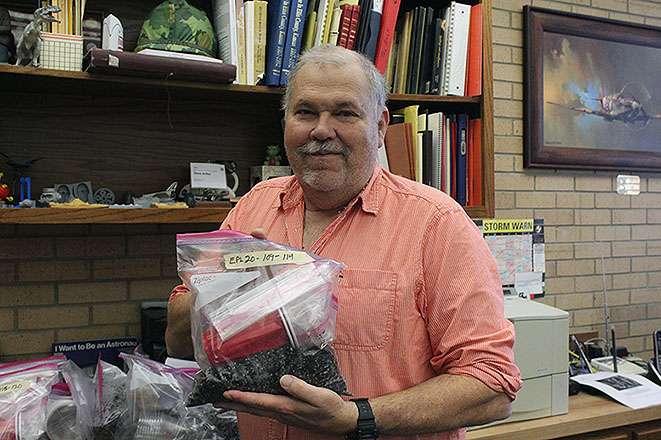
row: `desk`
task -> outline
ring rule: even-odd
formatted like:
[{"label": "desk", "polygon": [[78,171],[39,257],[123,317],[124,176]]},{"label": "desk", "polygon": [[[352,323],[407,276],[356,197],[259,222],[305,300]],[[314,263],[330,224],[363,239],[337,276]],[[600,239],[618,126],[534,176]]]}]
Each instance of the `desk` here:
[{"label": "desk", "polygon": [[535,440],[554,439],[581,440],[585,439],[632,440],[661,440],[661,406],[657,406],[636,410],[631,409],[605,397],[587,394],[582,392],[569,398],[569,413],[564,415],[503,424],[471,431],[466,434],[466,440]]}]

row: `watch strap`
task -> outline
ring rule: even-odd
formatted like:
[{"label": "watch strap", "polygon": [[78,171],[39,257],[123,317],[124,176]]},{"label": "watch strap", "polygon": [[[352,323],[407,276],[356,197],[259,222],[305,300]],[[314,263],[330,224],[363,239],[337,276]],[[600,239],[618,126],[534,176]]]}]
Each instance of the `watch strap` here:
[{"label": "watch strap", "polygon": [[379,434],[372,409],[367,398],[359,398],[355,399],[351,399],[356,405],[358,409],[357,429],[346,436],[347,440],[358,440],[377,439]]}]

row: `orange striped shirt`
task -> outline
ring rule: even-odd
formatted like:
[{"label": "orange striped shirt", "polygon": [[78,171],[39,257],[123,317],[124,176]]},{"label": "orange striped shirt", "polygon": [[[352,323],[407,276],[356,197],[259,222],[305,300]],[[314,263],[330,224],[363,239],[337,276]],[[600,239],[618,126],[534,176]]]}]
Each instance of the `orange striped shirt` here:
[{"label": "orange striped shirt", "polygon": [[[520,386],[519,372],[513,361],[514,332],[511,323],[504,318],[502,289],[495,262],[478,229],[460,206],[442,192],[394,175],[378,167],[368,185],[326,229],[309,250],[319,255],[342,262],[347,266],[340,281],[339,307],[334,345],[341,370],[353,395],[372,398],[406,389],[440,374],[466,375],[476,378],[494,390],[505,393],[513,399]],[[249,192],[229,214],[222,227],[249,233],[257,227],[264,228],[269,240],[302,248],[304,217],[303,191],[294,176],[263,181]],[[282,425],[271,420],[240,413],[239,420],[241,437],[253,440],[317,440],[333,438]],[[464,429],[423,437],[427,439],[463,439]]]}]

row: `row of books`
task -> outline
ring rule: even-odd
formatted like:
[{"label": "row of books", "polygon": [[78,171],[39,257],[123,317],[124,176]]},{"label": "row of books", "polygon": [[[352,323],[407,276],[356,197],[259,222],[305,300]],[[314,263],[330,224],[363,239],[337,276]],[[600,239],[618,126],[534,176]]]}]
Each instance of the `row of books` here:
[{"label": "row of books", "polygon": [[46,23],[45,27],[44,31],[56,33],[82,36],[83,32],[82,25],[86,2],[86,0],[38,0],[37,7],[58,6],[61,11],[54,15],[60,22]]},{"label": "row of books", "polygon": [[444,95],[481,95],[482,33],[481,4],[472,6],[454,2],[442,10],[419,6],[412,10],[400,12],[400,0],[238,0],[214,0],[213,13],[222,60],[237,66],[237,82],[241,84],[258,84],[276,86],[286,86],[290,72],[302,52],[312,47],[328,44],[342,46],[362,53],[374,62],[377,68],[385,75],[394,93],[424,93]]},{"label": "row of books", "polygon": [[481,206],[483,202],[483,187],[481,127],[481,119],[472,119],[466,114],[454,114],[441,112],[431,113],[427,111],[419,112],[419,106],[412,105],[394,113],[385,137],[385,154],[381,154],[380,161],[383,166],[394,173],[436,188],[448,194],[465,207]]},{"label": "row of books", "polygon": [[470,96],[481,96],[482,58],[482,4],[470,6],[452,1],[447,8],[441,10],[430,7],[419,6],[401,15],[398,21],[394,40],[387,66],[386,76],[390,89],[395,93]]}]

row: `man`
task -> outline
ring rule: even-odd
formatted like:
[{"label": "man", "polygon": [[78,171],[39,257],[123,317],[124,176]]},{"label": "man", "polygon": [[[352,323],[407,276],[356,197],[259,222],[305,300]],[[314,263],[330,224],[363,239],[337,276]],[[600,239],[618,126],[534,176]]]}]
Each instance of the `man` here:
[{"label": "man", "polygon": [[[510,403],[520,385],[519,372],[512,360],[513,329],[504,318],[501,286],[493,258],[472,221],[456,203],[441,192],[386,172],[377,166],[377,149],[383,146],[389,116],[383,79],[367,58],[342,48],[328,46],[307,51],[291,74],[283,103],[285,114],[284,145],[295,176],[262,182],[240,201],[221,226],[250,233],[263,228],[257,236],[303,248],[348,265],[341,279],[334,349],[350,392],[357,397],[368,397],[373,416],[365,404],[346,401],[332,391],[311,386],[292,376],[283,376],[280,383],[290,396],[227,391],[222,406],[238,410],[241,436],[250,440],[273,439],[327,439],[349,434],[373,439],[377,428],[381,438],[416,438],[421,434],[438,433],[424,438],[463,439],[462,427],[504,418],[510,414]],[[167,341],[171,355],[190,354],[189,294],[177,287],[170,302]]]}]

